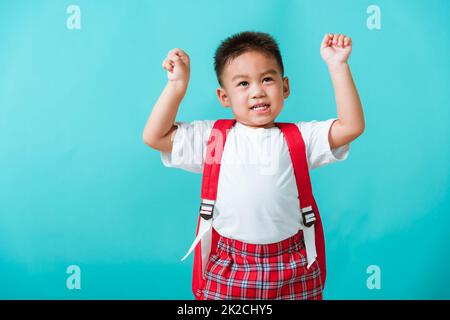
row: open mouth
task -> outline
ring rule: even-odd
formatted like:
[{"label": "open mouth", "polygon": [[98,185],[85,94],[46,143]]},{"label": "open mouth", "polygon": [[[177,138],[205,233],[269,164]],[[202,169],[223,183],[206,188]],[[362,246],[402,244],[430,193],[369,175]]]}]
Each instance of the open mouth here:
[{"label": "open mouth", "polygon": [[261,103],[263,104],[257,104],[250,108],[250,109],[255,111],[262,112],[268,110],[270,106],[271,105],[267,104]]}]

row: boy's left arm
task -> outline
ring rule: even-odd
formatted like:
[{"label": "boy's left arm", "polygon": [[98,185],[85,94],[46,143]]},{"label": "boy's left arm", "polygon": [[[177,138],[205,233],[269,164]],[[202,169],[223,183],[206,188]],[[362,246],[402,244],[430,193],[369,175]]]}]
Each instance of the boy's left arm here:
[{"label": "boy's left arm", "polygon": [[320,52],[322,57],[328,66],[334,89],[337,107],[338,119],[332,125],[329,132],[329,138],[330,148],[333,149],[344,145],[354,140],[364,132],[365,126],[364,116],[360,99],[357,90],[353,81],[348,61],[352,48],[352,42],[351,38],[340,34],[326,34],[321,44]]}]

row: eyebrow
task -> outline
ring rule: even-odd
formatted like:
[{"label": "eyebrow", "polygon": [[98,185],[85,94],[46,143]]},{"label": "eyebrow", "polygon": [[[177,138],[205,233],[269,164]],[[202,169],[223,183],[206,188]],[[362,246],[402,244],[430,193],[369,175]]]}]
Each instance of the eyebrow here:
[{"label": "eyebrow", "polygon": [[[278,73],[275,69],[271,69],[266,71],[262,73],[261,72],[261,76],[266,74],[270,74],[275,75]],[[231,81],[234,82],[236,79],[241,78],[246,78],[249,76],[247,75],[235,75],[232,79]]]}]

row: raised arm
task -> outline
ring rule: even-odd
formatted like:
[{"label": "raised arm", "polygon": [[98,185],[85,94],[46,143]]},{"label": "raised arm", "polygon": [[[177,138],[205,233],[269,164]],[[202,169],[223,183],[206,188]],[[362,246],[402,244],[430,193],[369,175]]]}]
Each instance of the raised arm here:
[{"label": "raised arm", "polygon": [[172,150],[173,140],[172,138],[178,128],[174,124],[180,103],[184,97],[186,92],[190,76],[190,65],[189,56],[182,50],[177,48],[170,51],[162,64],[163,68],[167,70],[168,74],[168,82],[165,87],[153,108],[145,127],[143,131],[143,139],[144,143],[153,148],[160,151],[169,152]]},{"label": "raised arm", "polygon": [[353,81],[348,61],[352,48],[352,42],[351,38],[340,34],[326,34],[322,42],[320,51],[323,59],[327,63],[334,89],[338,116],[338,120],[333,123],[329,133],[329,141],[331,149],[342,146],[354,140],[364,132],[365,128],[365,121],[361,102],[355,85]]}]

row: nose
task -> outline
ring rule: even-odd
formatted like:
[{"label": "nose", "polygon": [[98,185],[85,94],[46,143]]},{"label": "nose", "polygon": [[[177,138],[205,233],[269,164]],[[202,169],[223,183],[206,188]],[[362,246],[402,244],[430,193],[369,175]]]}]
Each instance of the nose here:
[{"label": "nose", "polygon": [[257,85],[254,86],[251,92],[251,97],[256,99],[261,97],[265,97],[266,95],[265,91],[262,85],[257,84]]}]

